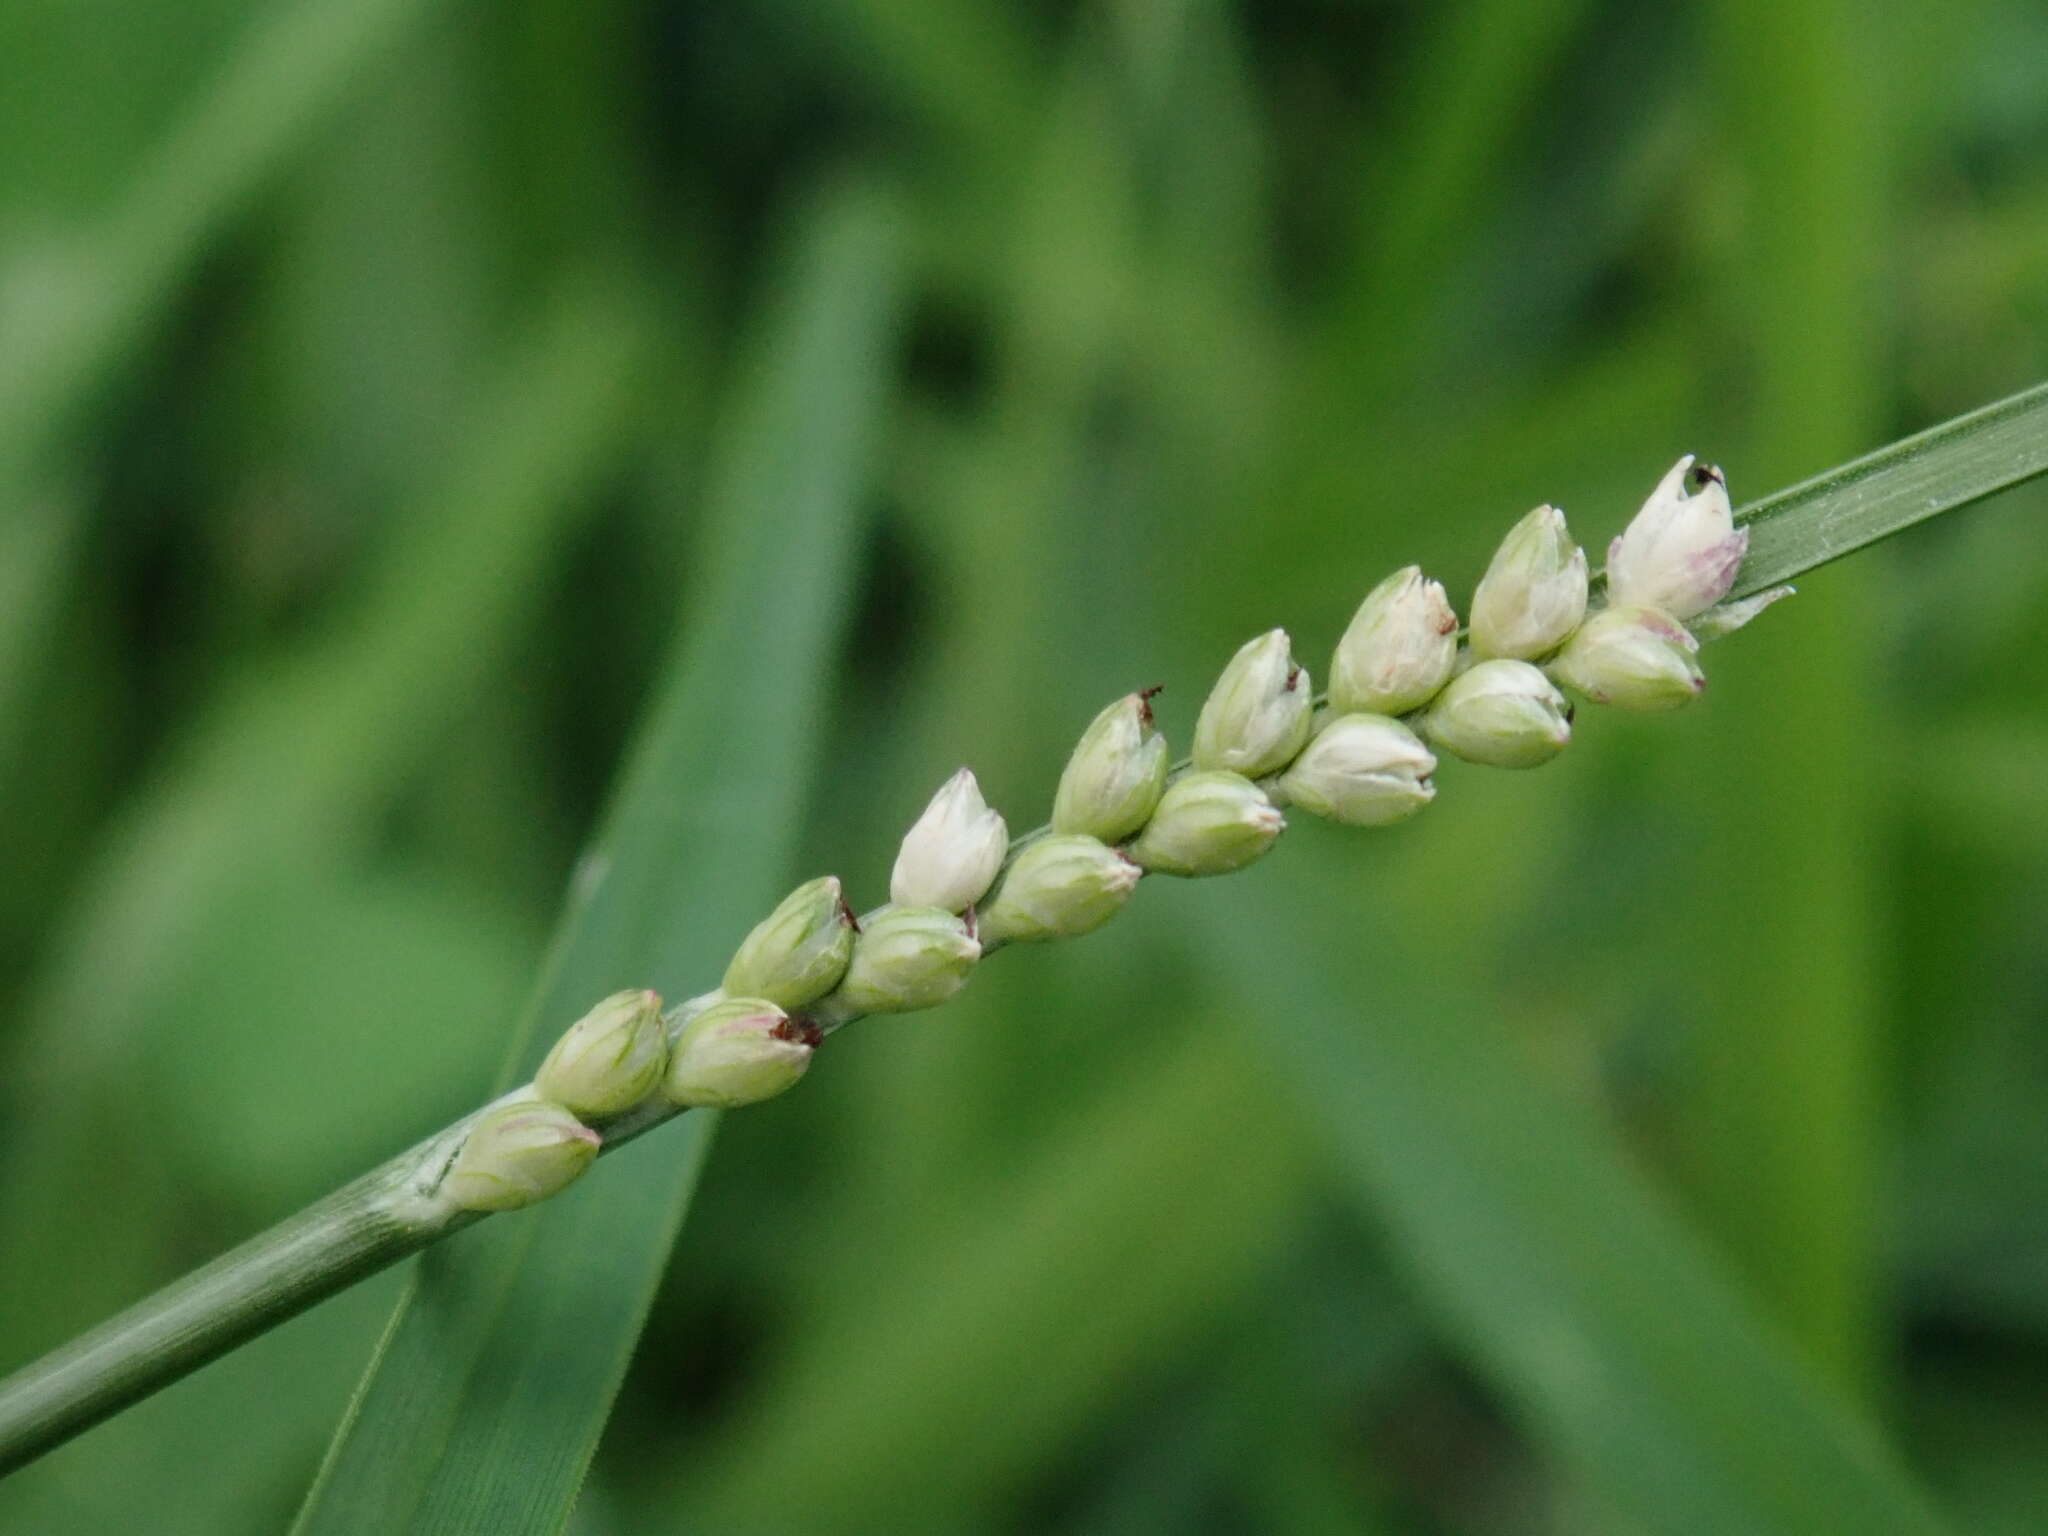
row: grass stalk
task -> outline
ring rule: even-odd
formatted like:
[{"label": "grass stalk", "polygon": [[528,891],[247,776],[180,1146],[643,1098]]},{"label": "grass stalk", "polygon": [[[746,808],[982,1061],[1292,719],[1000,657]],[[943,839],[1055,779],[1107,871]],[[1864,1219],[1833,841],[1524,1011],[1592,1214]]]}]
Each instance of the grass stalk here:
[{"label": "grass stalk", "polygon": [[[475,1115],[471,1115],[0,1383],[0,1473],[10,1470],[330,1295],[479,1219],[438,1199],[440,1180]],[[2048,471],[2048,384],[1929,430],[1765,499],[1738,514],[1754,530],[1751,559],[1737,588],[1738,595],[1775,585],[1941,512],[1954,510]],[[658,1099],[602,1126],[605,1152],[611,1152],[682,1112]],[[1012,840],[1011,854],[1043,834],[1040,828]]]}]

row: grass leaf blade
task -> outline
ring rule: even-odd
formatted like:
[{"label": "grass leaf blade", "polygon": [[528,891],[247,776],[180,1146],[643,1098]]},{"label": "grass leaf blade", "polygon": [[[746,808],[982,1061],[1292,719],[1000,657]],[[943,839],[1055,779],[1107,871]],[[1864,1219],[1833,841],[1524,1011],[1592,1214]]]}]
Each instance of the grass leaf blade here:
[{"label": "grass leaf blade", "polygon": [[[896,291],[886,215],[872,196],[851,191],[818,209],[792,277],[772,290],[791,295],[763,333],[718,477],[691,626],[562,927],[519,1059],[522,1074],[535,1066],[552,1032],[604,991],[649,982],[678,997],[709,982],[733,934],[779,894],[821,733],[816,719],[844,613],[857,512],[886,392],[877,387]],[[691,1115],[654,1146],[615,1161],[547,1208],[466,1234],[423,1258],[296,1528],[304,1536],[359,1531],[557,1532],[567,1518],[681,1220],[711,1132],[712,1116]]]},{"label": "grass leaf blade", "polygon": [[166,301],[213,238],[294,155],[326,114],[385,49],[396,47],[429,10],[428,0],[373,0],[346,6],[298,0],[291,4],[254,8],[253,20],[171,130],[152,146],[127,190],[72,258],[83,273],[72,302],[50,306],[35,330],[0,353],[0,483],[14,484],[63,431],[74,426],[96,388],[123,365],[123,354],[171,309]]},{"label": "grass leaf blade", "polygon": [[1751,529],[1751,545],[1734,596],[1744,596],[1791,579],[1937,515],[1961,508],[2048,472],[2048,384],[2041,384],[1939,425],[1777,493],[1744,509],[1737,518]]},{"label": "grass leaf blade", "polygon": [[1309,974],[1346,954],[1361,1007],[1335,1003],[1336,993],[1305,988],[1284,1021],[1303,1102],[1320,1114],[1338,1171],[1371,1217],[1388,1225],[1417,1297],[1542,1444],[1600,1505],[1620,1512],[1629,1528],[1700,1536],[1739,1530],[1758,1536],[1797,1536],[1824,1528],[1933,1535],[1945,1529],[1877,1433],[1827,1391],[1633,1162],[1611,1128],[1545,1070],[1531,1070],[1526,1044],[1497,1026],[1478,983],[1454,965],[1420,975],[1404,959],[1425,942],[1389,910],[1380,926],[1358,922],[1356,891],[1347,904],[1332,897],[1268,909],[1257,923],[1223,926],[1246,1002],[1272,1008],[1272,976]]}]

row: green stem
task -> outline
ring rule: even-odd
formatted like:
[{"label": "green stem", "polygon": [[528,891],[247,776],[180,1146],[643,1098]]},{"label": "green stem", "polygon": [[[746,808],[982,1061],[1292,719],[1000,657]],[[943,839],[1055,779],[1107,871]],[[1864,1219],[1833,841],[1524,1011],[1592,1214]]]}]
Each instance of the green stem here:
[{"label": "green stem", "polygon": [[469,1214],[440,1206],[417,1188],[420,1170],[436,1158],[444,1168],[452,1133],[444,1132],[292,1216],[9,1377],[0,1387],[0,1476],[19,1467],[65,1440],[265,1331],[468,1222]]},{"label": "green stem", "polygon": [[[469,1117],[0,1382],[0,1474],[17,1468],[72,1436],[334,1293],[480,1218],[450,1208],[437,1197],[441,1178],[475,1115]],[[1898,443],[1754,504],[1737,516],[1755,532],[1736,596],[1781,583],[1929,517],[1967,505],[2048,471],[2048,385],[2042,385]],[[600,1127],[608,1153],[682,1112],[658,1099]],[[1039,828],[1012,841],[1011,854],[1044,833]]]},{"label": "green stem", "polygon": [[[438,1196],[442,1179],[475,1119],[493,1106],[531,1094],[523,1087],[460,1119],[417,1145],[0,1381],[0,1477],[13,1471],[81,1432],[349,1286],[482,1218],[484,1213],[455,1209]],[[658,1098],[604,1125],[602,1156],[685,1111]]]}]

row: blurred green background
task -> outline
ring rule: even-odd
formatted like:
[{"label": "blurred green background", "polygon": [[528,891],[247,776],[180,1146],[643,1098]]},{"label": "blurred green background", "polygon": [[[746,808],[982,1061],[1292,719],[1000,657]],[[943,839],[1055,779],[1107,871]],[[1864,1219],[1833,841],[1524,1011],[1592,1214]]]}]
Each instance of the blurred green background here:
[{"label": "blurred green background", "polygon": [[[1498,534],[1543,499],[1597,552],[1680,451],[1717,458],[1741,502],[2048,374],[2048,14],[2030,0],[1871,8],[1839,0],[971,4],[966,0],[30,2],[0,11],[0,1369],[47,1348],[462,1111],[500,1062],[574,867],[678,627],[727,623],[696,582],[761,488],[796,480],[844,533],[828,665],[809,679],[806,761],[733,765],[807,807],[797,828],[725,824],[714,857],[788,881],[830,869],[879,902],[896,835],[963,760],[1019,829],[1041,820],[1070,740],[1110,696],[1163,682],[1162,723],[1184,742],[1210,675],[1247,634],[1284,622],[1317,675],[1359,595],[1392,566],[1419,560],[1463,603]],[[571,1528],[577,1531],[1538,1532],[1787,1529],[1731,1510],[1798,1507],[1819,1422],[1910,1504],[1917,1483],[1961,1530],[2048,1527],[2048,705],[2048,521],[2025,490],[1832,568],[1707,661],[1715,688],[1677,718],[1583,714],[1573,752],[1540,775],[1446,768],[1429,815],[1380,835],[1309,824],[1242,879],[1147,888],[1103,934],[1002,959],[945,1011],[851,1030],[790,1097],[727,1120]],[[290,1518],[396,1291],[386,1275],[0,1484],[0,1530],[273,1532]],[[781,317],[814,302],[880,346],[814,371]],[[746,406],[785,374],[812,422],[862,424],[810,484],[815,441]],[[714,953],[759,913],[712,902],[694,920]],[[717,603],[775,614],[772,579]]]}]

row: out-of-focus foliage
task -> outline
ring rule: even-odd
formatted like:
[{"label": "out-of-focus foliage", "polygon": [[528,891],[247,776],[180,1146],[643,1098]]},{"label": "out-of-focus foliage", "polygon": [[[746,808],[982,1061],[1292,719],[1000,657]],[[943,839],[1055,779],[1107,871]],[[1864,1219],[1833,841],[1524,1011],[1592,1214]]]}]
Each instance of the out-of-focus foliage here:
[{"label": "out-of-focus foliage", "polygon": [[[1495,538],[1531,504],[1556,500],[1596,550],[1679,451],[1713,455],[1745,499],[2048,373],[2048,21],[2021,0],[1875,9],[1840,0],[1108,3],[264,0],[118,8],[103,1],[0,9],[0,926],[0,1369],[49,1346],[464,1108],[506,1050],[574,863],[676,627],[721,622],[697,576],[726,444],[803,224],[849,178],[885,197],[908,288],[886,378],[830,386],[886,392],[845,649],[823,684],[822,773],[800,827],[724,826],[719,861],[841,873],[858,901],[881,900],[894,837],[962,760],[1017,827],[1038,821],[1071,738],[1110,696],[1162,682],[1161,722],[1184,743],[1209,674],[1247,634],[1286,623],[1316,669],[1367,586],[1417,559],[1465,601]],[[576,1531],[1708,1531],[1749,1498],[1776,1530],[1830,1490],[1925,1489],[1963,1530],[2031,1531],[2048,1501],[2048,991],[2039,915],[2048,896],[2048,521],[2026,490],[1844,563],[1706,659],[1715,687],[1675,718],[1586,713],[1567,757],[1530,776],[1447,770],[1427,815],[1378,835],[1307,824],[1243,878],[1155,887],[1099,936],[998,960],[944,1011],[850,1030],[789,1098],[728,1118],[574,1521]],[[0,1484],[0,1527],[42,1533],[275,1531],[299,1500],[394,1292],[388,1279],[329,1305]],[[1835,1485],[1800,1451],[1824,1440],[1869,1477]],[[816,443],[750,442],[761,484]],[[711,953],[757,914],[703,908]]]}]

